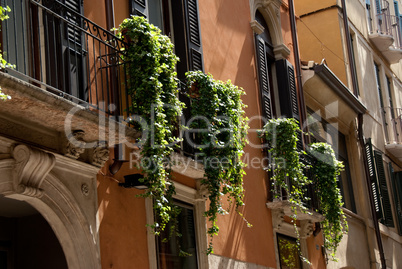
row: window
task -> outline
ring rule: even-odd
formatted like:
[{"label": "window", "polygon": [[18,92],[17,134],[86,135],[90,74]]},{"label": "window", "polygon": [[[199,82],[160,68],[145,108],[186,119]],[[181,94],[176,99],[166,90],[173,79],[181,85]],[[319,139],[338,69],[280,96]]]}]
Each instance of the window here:
[{"label": "window", "polygon": [[383,99],[381,83],[380,76],[380,71],[379,66],[375,63],[374,62],[375,71],[375,75],[377,87],[378,95],[380,104],[380,108],[382,116],[384,133],[385,135],[386,141],[389,141],[389,138],[387,129],[385,116],[384,103]]},{"label": "window", "polygon": [[197,257],[196,237],[193,206],[180,202],[176,201],[176,205],[180,207],[181,211],[178,218],[178,231],[182,236],[178,238],[173,237],[166,242],[162,242],[162,238],[167,238],[171,226],[167,225],[161,236],[156,237],[157,243],[158,269],[194,269],[198,268]]},{"label": "window", "polygon": [[[83,12],[82,0],[74,0],[44,1],[41,7],[34,1],[14,1],[8,0],[3,3],[11,8],[10,18],[3,22],[4,29],[2,29],[3,49],[5,52],[5,59],[9,62],[16,65],[16,70],[23,74],[28,75],[57,89],[86,101],[88,100],[86,73],[86,56],[87,52],[85,48],[84,35],[80,29],[82,26],[82,21],[80,16]],[[18,73],[16,77],[20,77]]]},{"label": "window", "polygon": [[372,33],[373,31],[372,19],[371,12],[371,5],[370,0],[366,0],[366,7],[367,17],[369,29],[369,33]]},{"label": "window", "polygon": [[[148,18],[150,22],[159,27],[165,35],[169,36],[175,45],[175,53],[180,59],[176,66],[178,79],[185,82],[185,73],[190,70],[192,71],[199,70],[203,71],[203,65],[202,48],[198,12],[198,4],[197,0],[130,0],[130,6],[131,14],[143,16]],[[191,142],[183,138],[182,146],[182,150],[185,155],[193,158],[197,151]],[[184,124],[191,116],[190,109],[191,105],[189,97],[181,93],[180,100],[185,103],[187,108],[183,112]],[[190,136],[195,141],[195,133],[186,134],[182,129],[182,137]]]},{"label": "window", "polygon": [[382,155],[381,151],[374,150],[370,139],[369,138],[365,145],[366,158],[368,163],[371,188],[374,200],[377,217],[383,224],[390,227],[394,227],[392,212],[389,195]]},{"label": "window", "polygon": [[[264,18],[258,10],[255,15],[255,20],[264,27],[264,31],[260,35],[256,35],[257,64],[258,68],[259,80],[264,119],[270,119],[277,116],[281,116],[290,118],[294,118],[299,121],[299,107],[295,79],[295,73],[294,68],[290,62],[285,59],[280,59],[275,61],[275,56],[273,48],[273,43],[270,35],[268,26]],[[275,69],[276,77],[276,89],[274,85],[273,69]],[[279,100],[278,104],[273,100]]]},{"label": "window", "polygon": [[389,170],[392,187],[394,196],[394,200],[395,210],[397,218],[398,224],[398,229],[399,235],[402,235],[402,172],[394,172],[394,170],[392,164],[393,163],[389,163]]},{"label": "window", "polygon": [[181,59],[177,65],[178,78],[184,81],[184,73],[190,70],[203,70],[203,65],[201,39],[198,14],[198,5],[197,0],[130,0],[130,6],[131,14],[147,17],[151,23],[159,27],[165,35],[169,36],[175,45],[175,53]]},{"label": "window", "polygon": [[356,213],[356,211],[352,181],[351,177],[345,136],[341,133],[332,125],[320,117],[319,113],[315,113],[310,109],[308,109],[308,122],[309,130],[313,135],[312,142],[326,142],[331,145],[333,149],[338,160],[342,161],[345,167],[341,174],[339,178],[339,187],[341,191],[342,197],[344,203],[344,207]]},{"label": "window", "polygon": [[351,51],[353,62],[353,69],[354,73],[356,76],[356,84],[357,88],[356,91],[358,95],[360,95],[359,84],[358,80],[357,79],[357,74],[356,63],[355,52],[356,42],[354,38],[355,35],[351,34],[350,33],[351,44],[352,46]]},{"label": "window", "polygon": [[256,40],[257,60],[258,71],[259,77],[259,83],[261,95],[261,102],[263,115],[267,120],[271,119],[276,115],[275,110],[274,98],[272,84],[273,86],[272,71],[272,66],[274,62],[275,57],[273,51],[273,46],[269,30],[264,18],[258,10],[255,15],[256,21],[261,24],[264,28],[264,32],[259,35],[256,35],[255,40]]},{"label": "window", "polygon": [[302,268],[302,264],[299,253],[296,239],[291,237],[280,234],[277,234],[278,248],[280,264],[280,268],[283,269],[300,269]]}]

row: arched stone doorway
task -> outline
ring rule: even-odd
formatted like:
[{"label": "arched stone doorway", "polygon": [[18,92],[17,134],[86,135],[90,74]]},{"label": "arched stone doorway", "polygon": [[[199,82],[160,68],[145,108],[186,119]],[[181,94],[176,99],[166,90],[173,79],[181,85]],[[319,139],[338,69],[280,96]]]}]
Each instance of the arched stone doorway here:
[{"label": "arched stone doorway", "polygon": [[64,269],[68,268],[64,253],[58,240],[51,227],[38,211],[24,201],[20,201],[0,196],[0,268],[5,269],[22,269],[26,268],[37,269]]},{"label": "arched stone doorway", "polygon": [[[11,140],[0,137],[0,196],[10,199],[6,201],[23,201],[31,206],[35,210],[40,213],[40,221],[44,226],[49,225],[57,238],[63,251],[68,268],[81,269],[100,268],[99,241],[96,223],[97,204],[96,197],[96,174],[99,168],[59,155],[47,152],[22,144],[17,144]],[[28,233],[35,233],[35,229],[28,225],[26,228]]]}]

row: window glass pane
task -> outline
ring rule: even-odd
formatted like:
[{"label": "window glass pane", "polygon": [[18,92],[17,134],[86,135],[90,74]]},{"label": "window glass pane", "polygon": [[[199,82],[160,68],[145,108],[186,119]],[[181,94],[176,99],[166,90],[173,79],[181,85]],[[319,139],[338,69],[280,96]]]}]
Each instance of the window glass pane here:
[{"label": "window glass pane", "polygon": [[296,239],[279,234],[277,234],[278,246],[279,255],[280,261],[280,268],[283,269],[298,269],[302,268],[301,266],[301,262],[298,250]]},{"label": "window glass pane", "polygon": [[163,233],[157,237],[158,258],[159,268],[162,269],[194,269],[198,268],[197,263],[196,234],[195,235],[194,215],[193,208],[188,205],[180,203],[176,204],[181,208],[181,212],[178,217],[178,232],[183,235],[179,238],[173,237],[166,242],[162,242],[162,238],[167,238],[171,227],[171,225],[167,225]]},{"label": "window glass pane", "polygon": [[149,6],[149,20],[152,24],[156,26],[163,31],[162,9],[162,5],[161,0],[148,0]]}]

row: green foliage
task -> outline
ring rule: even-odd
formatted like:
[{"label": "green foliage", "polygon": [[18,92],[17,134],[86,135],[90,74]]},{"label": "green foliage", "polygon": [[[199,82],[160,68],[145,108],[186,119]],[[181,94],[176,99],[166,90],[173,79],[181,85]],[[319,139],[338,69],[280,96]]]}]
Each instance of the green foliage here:
[{"label": "green foliage", "polygon": [[[273,171],[272,182],[272,188],[274,191],[274,197],[278,198],[282,189],[286,190],[288,196],[288,200],[292,203],[293,221],[298,239],[296,244],[300,245],[298,232],[296,228],[297,210],[299,208],[305,213],[307,212],[303,202],[307,200],[305,186],[314,182],[320,205],[320,209],[325,219],[322,223],[325,240],[325,246],[331,253],[332,258],[336,261],[335,256],[337,247],[342,238],[343,234],[348,228],[344,214],[342,210],[342,197],[337,186],[337,178],[343,168],[343,164],[336,159],[334,152],[330,145],[326,143],[315,143],[310,146],[309,152],[312,162],[308,167],[300,161],[300,157],[306,153],[297,149],[297,133],[301,131],[296,120],[287,118],[271,119],[264,127],[260,134],[270,146],[269,150],[272,154],[272,159],[271,170]],[[310,169],[313,180],[308,179],[304,174],[305,169]],[[301,257],[304,261],[308,262],[305,258]]]},{"label": "green foliage", "polygon": [[341,207],[343,204],[340,190],[337,186],[337,178],[344,167],[342,163],[336,159],[334,151],[328,143],[312,143],[309,152],[313,157],[313,161],[311,167],[312,174],[314,175],[314,180],[320,204],[320,208],[325,219],[322,223],[325,240],[324,245],[331,253],[333,260],[336,260],[335,256],[337,248],[343,236],[343,233],[348,231],[348,227],[345,216]]},{"label": "green foliage", "polygon": [[275,199],[281,194],[281,188],[285,189],[288,196],[289,201],[299,207],[304,208],[303,204],[304,196],[304,186],[312,182],[304,175],[303,169],[305,168],[304,164],[300,161],[300,155],[305,154],[302,150],[300,153],[297,147],[298,138],[297,133],[301,131],[298,122],[292,118],[270,119],[259,134],[269,143],[269,150],[272,154],[272,163],[270,168],[273,172],[272,181]]},{"label": "green foliage", "polygon": [[[222,206],[221,196],[227,195],[229,203],[235,202],[236,210],[243,218],[237,207],[244,205],[243,199],[244,195],[243,182],[244,169],[245,165],[242,161],[243,149],[247,143],[246,138],[248,126],[244,110],[245,106],[242,102],[241,97],[244,93],[243,89],[233,85],[230,81],[225,82],[214,80],[211,75],[207,75],[199,71],[186,73],[188,87],[193,89],[192,97],[191,115],[195,117],[202,115],[202,119],[193,122],[190,127],[195,129],[208,131],[198,133],[198,139],[199,149],[203,158],[205,171],[205,179],[203,179],[202,184],[206,185],[209,191],[210,206],[205,215],[211,223],[208,233],[211,239],[208,250],[208,254],[213,253],[212,240],[213,236],[218,234],[219,228],[217,225],[217,215],[229,213]],[[248,222],[247,226],[252,226]]]},{"label": "green foliage", "polygon": [[[9,18],[8,14],[6,13],[11,11],[10,7],[4,7],[0,6],[0,20],[3,21]],[[0,52],[0,68],[13,67],[13,65],[10,65],[4,58],[3,60],[3,55],[1,51]],[[5,100],[10,99],[12,98],[8,95],[2,93],[1,88],[0,89],[0,100]]]},{"label": "green foliage", "polygon": [[[170,221],[176,222],[180,210],[173,203],[173,197],[175,190],[168,163],[175,144],[180,140],[174,136],[174,131],[177,126],[177,120],[180,115],[184,105],[179,101],[175,68],[178,59],[173,51],[173,45],[168,37],[161,34],[161,30],[151,24],[143,17],[133,16],[124,20],[118,29],[118,33],[129,45],[124,53],[123,60],[127,65],[128,86],[132,104],[129,112],[140,116],[146,121],[146,125],[138,126],[143,133],[147,134],[142,146],[141,156],[142,154],[141,169],[145,176],[143,180],[148,189],[144,196],[153,198],[156,220],[152,227],[157,235],[164,229]],[[176,233],[177,225],[172,224],[170,236]]]}]

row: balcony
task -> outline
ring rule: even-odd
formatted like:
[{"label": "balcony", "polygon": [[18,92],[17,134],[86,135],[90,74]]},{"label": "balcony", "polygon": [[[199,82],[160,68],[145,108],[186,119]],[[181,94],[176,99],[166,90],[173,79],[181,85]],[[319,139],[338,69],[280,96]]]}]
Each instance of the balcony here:
[{"label": "balcony", "polygon": [[402,161],[402,108],[394,108],[388,107],[383,109],[383,118],[385,122],[386,131],[385,135],[386,139],[386,149],[395,157]]},{"label": "balcony", "polygon": [[[65,138],[65,123],[68,115],[72,115],[71,129],[83,131],[80,135],[84,134],[84,140],[88,142],[103,139],[112,142],[109,146],[118,141],[119,135],[124,137],[129,136],[134,137],[138,135],[132,128],[128,128],[124,120],[128,115],[129,101],[125,70],[129,67],[129,63],[121,63],[122,48],[127,45],[111,33],[77,12],[74,8],[57,1],[22,0],[14,2],[11,7],[10,18],[2,22],[1,41],[3,54],[6,61],[16,67],[4,68],[0,78],[3,91],[13,98],[1,104],[0,111],[0,124],[18,126],[13,132],[10,128],[2,128],[1,133],[40,145],[58,151],[60,147],[56,142],[49,145],[50,141],[60,141]],[[46,134],[49,139],[39,138]],[[19,130],[25,130],[23,135]],[[37,139],[34,137],[38,131]]]},{"label": "balcony", "polygon": [[387,1],[381,0],[381,12],[375,15],[374,20],[371,19],[370,10],[368,10],[369,29],[370,31],[369,38],[374,44],[377,48],[391,64],[399,62],[400,59],[402,59],[402,40],[399,19],[397,16],[390,15],[389,4]]},{"label": "balcony", "polygon": [[[319,212],[319,206],[317,194],[314,190],[314,186],[315,185],[311,184],[306,187],[307,189],[307,196],[310,198],[303,203],[303,204],[307,210],[306,212],[302,212],[300,208],[297,209],[297,220],[305,220],[313,222],[320,222],[323,220],[323,216]],[[267,207],[275,211],[281,211],[283,215],[288,216],[292,216],[293,214],[292,203],[288,201],[288,196],[285,190],[280,188],[271,182],[270,186],[272,186],[268,204],[267,202]],[[289,189],[291,189],[290,183],[288,183]]]}]

